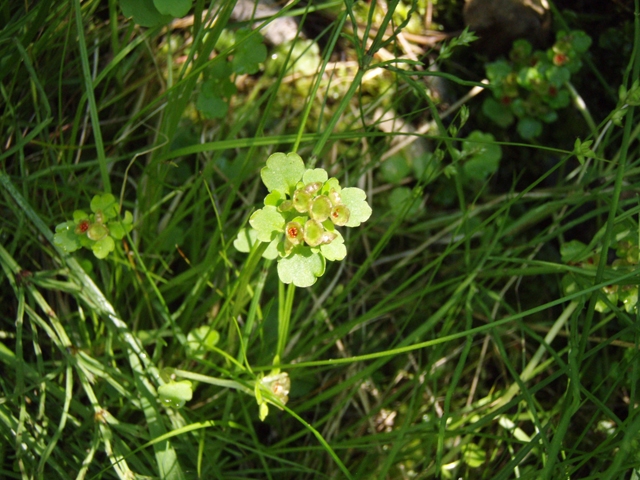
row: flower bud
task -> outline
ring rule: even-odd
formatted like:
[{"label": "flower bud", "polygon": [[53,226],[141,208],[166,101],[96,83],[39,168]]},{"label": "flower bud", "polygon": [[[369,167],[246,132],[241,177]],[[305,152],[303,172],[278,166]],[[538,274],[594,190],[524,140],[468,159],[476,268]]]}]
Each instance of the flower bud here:
[{"label": "flower bud", "polygon": [[314,195],[321,188],[323,184],[320,182],[313,182],[308,184],[304,187],[304,191],[310,195]]},{"label": "flower bud", "polygon": [[87,235],[89,239],[96,241],[101,239],[108,235],[109,232],[107,227],[100,223],[93,223],[87,231]]},{"label": "flower bud", "polygon": [[328,197],[332,204],[332,206],[336,206],[342,204],[341,196],[340,195],[335,189],[331,189],[331,190],[328,195]]},{"label": "flower bud", "polygon": [[304,241],[303,232],[303,228],[300,222],[292,221],[286,224],[285,231],[286,239],[293,245],[298,245]]},{"label": "flower bud", "polygon": [[338,235],[334,232],[326,231],[322,234],[321,240],[319,245],[326,245],[331,243],[337,236]]},{"label": "flower bud", "polygon": [[331,202],[328,197],[324,195],[320,195],[315,198],[311,203],[309,210],[309,214],[311,218],[320,222],[325,221],[330,215],[332,210],[332,206]]},{"label": "flower bud", "polygon": [[278,210],[282,212],[288,211],[292,209],[293,207],[293,202],[290,200],[285,200],[278,206]]},{"label": "flower bud", "polygon": [[104,214],[101,210],[97,210],[99,211],[95,212],[95,223],[102,224],[106,221]]},{"label": "flower bud", "polygon": [[292,253],[293,248],[294,250],[295,245],[292,244],[288,237],[285,237],[285,239],[281,247],[278,248],[280,255],[285,257]]},{"label": "flower bud", "polygon": [[294,192],[293,199],[293,206],[298,212],[303,213],[308,211],[310,202],[312,198],[310,194],[306,192],[302,189],[299,189]]},{"label": "flower bud", "polygon": [[89,229],[90,225],[89,221],[85,219],[82,219],[76,226],[74,232],[77,235],[81,235],[87,233],[88,228]]},{"label": "flower bud", "polygon": [[304,240],[309,246],[314,247],[322,244],[323,239],[323,235],[325,232],[323,225],[319,222],[315,220],[310,219],[305,223],[304,230]]},{"label": "flower bud", "polygon": [[261,379],[261,383],[265,386],[285,405],[288,401],[288,395],[290,391],[291,384],[289,376],[286,372],[282,372],[266,376]]},{"label": "flower bud", "polygon": [[334,224],[338,226],[342,226],[346,225],[349,220],[350,212],[347,206],[343,205],[337,205],[332,208],[330,216],[331,220]]}]

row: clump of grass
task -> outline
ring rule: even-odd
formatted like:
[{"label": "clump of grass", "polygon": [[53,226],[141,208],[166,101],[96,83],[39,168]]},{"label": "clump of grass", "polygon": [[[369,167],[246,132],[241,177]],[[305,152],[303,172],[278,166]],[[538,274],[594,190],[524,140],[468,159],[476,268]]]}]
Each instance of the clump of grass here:
[{"label": "clump of grass", "polygon": [[[118,2],[77,1],[0,7],[6,26],[1,35],[2,150],[0,249],[2,311],[0,319],[0,477],[9,478],[619,478],[638,475],[638,309],[610,304],[601,314],[606,288],[638,284],[634,269],[616,269],[606,261],[621,226],[638,233],[636,115],[632,80],[639,77],[640,29],[635,19],[634,52],[624,76],[625,93],[606,118],[595,118],[595,137],[586,122],[576,147],[492,140],[480,120],[479,82],[443,73],[448,79],[474,91],[447,111],[423,81],[427,71],[420,58],[438,59],[438,43],[420,51],[409,34],[426,10],[425,2],[299,4],[256,21],[264,25],[280,15],[299,15],[300,27],[320,10],[328,24],[314,41],[268,48],[282,56],[254,75],[232,71],[224,81],[226,116],[210,118],[198,109],[198,99],[215,62],[230,61],[252,34],[232,34],[247,23],[234,21],[232,2],[193,5],[193,19],[145,29],[122,16]],[[311,287],[290,295],[280,286],[273,261],[235,251],[233,241],[265,197],[259,173],[270,153],[293,150],[347,185],[364,189],[373,203],[373,216],[364,226],[344,236],[350,252]],[[133,211],[133,226],[103,261],[85,249],[69,254],[54,246],[54,229],[100,194],[112,194],[123,211]],[[256,401],[256,385],[281,381],[274,367],[288,374],[288,402],[264,415]],[[574,239],[600,252],[595,266],[563,261],[561,252]],[[161,385],[189,380],[194,394],[166,407],[157,395]],[[542,174],[532,165],[512,166],[523,158],[552,161]],[[467,162],[493,161],[481,174]],[[283,314],[287,319],[286,344],[281,335]],[[503,169],[518,173],[504,183]],[[597,71],[597,57],[585,62]]]}]

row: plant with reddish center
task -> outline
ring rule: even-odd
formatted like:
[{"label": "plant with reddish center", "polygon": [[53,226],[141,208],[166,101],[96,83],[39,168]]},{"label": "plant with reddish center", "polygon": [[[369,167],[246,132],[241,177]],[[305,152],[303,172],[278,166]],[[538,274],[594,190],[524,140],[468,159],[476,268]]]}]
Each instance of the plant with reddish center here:
[{"label": "plant with reddish center", "polygon": [[[584,281],[584,277],[589,278],[598,267],[602,259],[602,247],[593,248],[577,240],[573,240],[563,244],[560,251],[564,264],[582,268],[584,275],[577,270],[567,274],[562,278],[562,283],[565,294],[571,294],[578,290],[578,286]],[[623,222],[614,226],[614,235],[615,241],[610,248],[615,250],[615,259],[605,268],[609,271],[634,272],[640,262],[640,248],[638,244],[638,233],[637,226],[632,222]],[[620,303],[626,312],[636,314],[638,310],[638,300],[639,296],[638,285],[634,284],[618,284],[608,285],[601,288],[604,298],[600,297],[596,303],[595,309],[600,312],[607,312]]]},{"label": "plant with reddish center", "polygon": [[500,60],[487,64],[486,71],[495,97],[485,99],[482,109],[484,113],[502,127],[509,127],[517,118],[517,129],[522,138],[531,139],[541,134],[544,123],[552,123],[558,119],[557,110],[566,107],[570,102],[570,91],[568,85],[571,75],[577,72],[581,65],[580,57],[589,47],[591,40],[583,31],[558,32],[556,43],[545,52],[533,50],[531,44],[525,40],[517,40],[514,44],[508,60]]},{"label": "plant with reddish center", "polygon": [[115,240],[122,240],[127,233],[131,231],[133,218],[131,212],[127,211],[122,219],[118,219],[120,208],[114,196],[110,194],[93,196],[90,206],[92,213],[88,214],[82,210],[76,210],[73,214],[73,220],[62,223],[56,226],[56,232],[54,236],[54,244],[66,252],[71,253],[82,247],[91,249],[97,258],[102,259],[115,249]]},{"label": "plant with reddish center", "polygon": [[553,56],[553,64],[557,66],[561,66],[566,64],[569,60],[568,56],[562,53],[558,53]]},{"label": "plant with reddish center", "polygon": [[371,209],[367,203],[365,191],[357,188],[342,188],[336,178],[330,178],[324,169],[306,169],[300,156],[294,153],[277,153],[270,156],[261,172],[262,179],[269,192],[264,201],[264,207],[254,212],[249,221],[250,228],[241,230],[234,244],[239,251],[248,252],[255,246],[262,244],[263,256],[267,258],[278,259],[278,274],[282,282],[301,287],[309,287],[325,272],[326,261],[342,260],[346,255],[344,240],[337,227],[357,227],[371,216]]}]

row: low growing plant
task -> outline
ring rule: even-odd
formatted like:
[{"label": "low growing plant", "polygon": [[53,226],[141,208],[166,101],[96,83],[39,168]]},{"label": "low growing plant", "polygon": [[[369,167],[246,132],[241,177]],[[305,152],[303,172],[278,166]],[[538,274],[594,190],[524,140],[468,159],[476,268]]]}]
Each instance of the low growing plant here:
[{"label": "low growing plant", "polygon": [[525,139],[535,138],[542,133],[543,123],[553,123],[559,118],[556,111],[569,105],[571,97],[569,86],[571,76],[579,71],[582,64],[581,57],[588,49],[591,43],[591,38],[583,32],[578,30],[570,32],[559,31],[554,45],[546,51],[533,51],[531,43],[523,39],[515,41],[508,60],[503,59],[487,64],[486,69],[487,77],[492,87],[493,95],[484,101],[482,109],[485,114],[501,127],[508,127],[517,119],[517,131]]},{"label": "low growing plant", "polygon": [[87,214],[84,210],[77,210],[73,212],[73,220],[64,222],[56,226],[54,238],[54,244],[66,252],[71,253],[83,247],[91,249],[97,258],[104,259],[115,249],[115,240],[122,240],[132,229],[133,215],[127,210],[123,218],[119,218],[120,207],[115,198],[112,194],[95,195],[90,204],[91,214]]},{"label": "low growing plant", "polygon": [[366,200],[366,193],[357,187],[342,188],[336,178],[329,178],[324,168],[306,169],[301,157],[295,153],[275,153],[269,157],[261,173],[262,180],[269,192],[264,201],[264,207],[254,212],[249,221],[250,228],[241,229],[233,245],[240,251],[248,253],[252,247],[262,244],[264,258],[278,259],[278,274],[281,282],[301,287],[312,286],[325,271],[327,261],[343,260],[347,254],[344,239],[337,227],[356,227],[370,218],[372,211]]},{"label": "low growing plant", "polygon": [[[562,282],[566,294],[571,294],[588,285],[590,278],[595,272],[603,254],[601,246],[589,246],[577,240],[573,240],[564,244],[561,249],[562,260],[569,265],[579,267],[582,272],[575,272],[565,275]],[[607,268],[606,274],[611,277],[634,273],[640,260],[640,250],[638,244],[638,229],[629,222],[619,223],[614,228],[612,249],[615,249],[615,257]],[[638,287],[637,278],[632,278],[627,281],[619,282],[612,281],[612,283],[601,289],[602,294],[594,306],[596,310],[603,313],[617,308],[620,303],[627,313],[637,312],[638,302]]]}]

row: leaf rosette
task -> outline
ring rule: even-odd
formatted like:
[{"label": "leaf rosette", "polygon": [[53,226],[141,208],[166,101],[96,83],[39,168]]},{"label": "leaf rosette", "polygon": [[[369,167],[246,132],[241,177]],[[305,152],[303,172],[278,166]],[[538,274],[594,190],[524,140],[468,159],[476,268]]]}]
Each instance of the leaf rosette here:
[{"label": "leaf rosette", "polygon": [[306,169],[301,157],[295,153],[275,153],[268,158],[265,166],[261,171],[261,177],[269,192],[264,201],[264,207],[253,213],[249,220],[250,228],[241,229],[233,244],[240,252],[248,252],[259,243],[269,243],[263,254],[265,258],[278,259],[278,275],[282,282],[300,287],[312,286],[326,269],[326,261],[338,261],[344,259],[347,253],[343,238],[337,227],[358,227],[371,216],[372,210],[366,200],[366,193],[358,188],[342,188],[336,178],[330,178],[324,169]]},{"label": "leaf rosette", "polygon": [[132,230],[133,218],[131,212],[126,211],[124,217],[118,219],[120,207],[115,198],[112,194],[95,195],[90,204],[92,214],[88,214],[82,210],[76,210],[73,214],[73,220],[64,222],[56,226],[54,238],[54,244],[66,252],[71,253],[83,247],[91,249],[96,257],[100,259],[106,258],[110,252],[115,250],[115,240],[121,240]]}]

